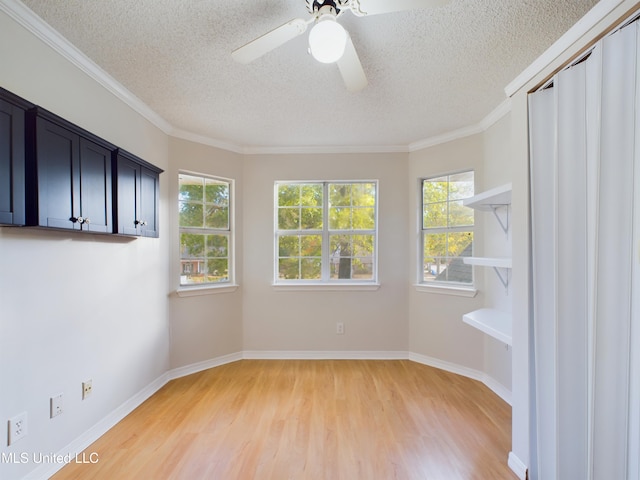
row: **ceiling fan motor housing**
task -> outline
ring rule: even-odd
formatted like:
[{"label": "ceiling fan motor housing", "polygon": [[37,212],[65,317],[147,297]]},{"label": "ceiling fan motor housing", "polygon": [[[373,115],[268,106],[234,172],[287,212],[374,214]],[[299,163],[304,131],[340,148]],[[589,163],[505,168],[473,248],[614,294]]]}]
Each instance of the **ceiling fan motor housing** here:
[{"label": "ceiling fan motor housing", "polygon": [[336,15],[338,15],[348,2],[339,0],[307,0],[307,8],[310,13],[317,15],[323,7],[332,7]]}]

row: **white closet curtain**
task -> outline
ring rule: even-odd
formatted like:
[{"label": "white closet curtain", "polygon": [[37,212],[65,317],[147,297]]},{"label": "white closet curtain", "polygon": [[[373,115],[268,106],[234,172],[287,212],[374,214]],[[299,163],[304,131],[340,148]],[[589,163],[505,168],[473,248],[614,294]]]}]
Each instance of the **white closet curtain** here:
[{"label": "white closet curtain", "polygon": [[535,420],[530,478],[544,480],[640,480],[640,360],[640,40],[639,22],[634,22],[600,41],[587,59],[555,75],[552,86],[529,95],[533,274],[533,333]]}]

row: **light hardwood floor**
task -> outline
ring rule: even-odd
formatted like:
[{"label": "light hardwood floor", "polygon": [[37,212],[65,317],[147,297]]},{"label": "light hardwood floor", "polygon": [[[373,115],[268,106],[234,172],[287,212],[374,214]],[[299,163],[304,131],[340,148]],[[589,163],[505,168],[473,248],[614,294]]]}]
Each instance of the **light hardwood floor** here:
[{"label": "light hardwood floor", "polygon": [[85,458],[98,453],[97,464],[69,464],[54,476],[53,480],[74,479],[174,479],[241,480],[266,479],[372,480],[405,479],[417,480],[518,479],[507,466],[511,432],[511,407],[479,382],[410,361],[353,361],[243,360],[171,381],[85,451]]}]

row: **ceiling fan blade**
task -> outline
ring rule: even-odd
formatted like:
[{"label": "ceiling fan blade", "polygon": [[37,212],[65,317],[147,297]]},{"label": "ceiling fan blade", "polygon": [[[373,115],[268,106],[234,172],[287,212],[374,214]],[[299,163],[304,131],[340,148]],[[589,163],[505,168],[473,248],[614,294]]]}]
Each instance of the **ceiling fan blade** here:
[{"label": "ceiling fan blade", "polygon": [[348,35],[344,54],[337,62],[338,67],[347,89],[351,92],[357,92],[365,88],[368,84],[366,76],[350,36]]},{"label": "ceiling fan blade", "polygon": [[358,10],[354,9],[354,13],[362,15],[371,15],[388,13],[416,9],[423,9],[439,7],[451,2],[451,0],[372,0],[357,0]]},{"label": "ceiling fan blade", "polygon": [[247,64],[305,32],[309,22],[298,18],[290,21],[263,35],[232,52],[232,58],[236,61],[243,64]]}]

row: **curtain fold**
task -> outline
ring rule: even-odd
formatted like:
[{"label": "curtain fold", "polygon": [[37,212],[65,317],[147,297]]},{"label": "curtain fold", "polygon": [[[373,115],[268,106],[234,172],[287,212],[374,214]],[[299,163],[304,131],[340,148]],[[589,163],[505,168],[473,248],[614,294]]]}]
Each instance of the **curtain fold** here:
[{"label": "curtain fold", "polygon": [[636,22],[599,41],[587,59],[564,70],[554,77],[552,86],[529,95],[530,133],[534,364],[536,466],[532,470],[537,478],[546,480],[583,479],[638,479],[640,396],[638,354],[640,297],[639,272],[640,242],[639,233],[640,203],[640,121],[639,28]]}]

